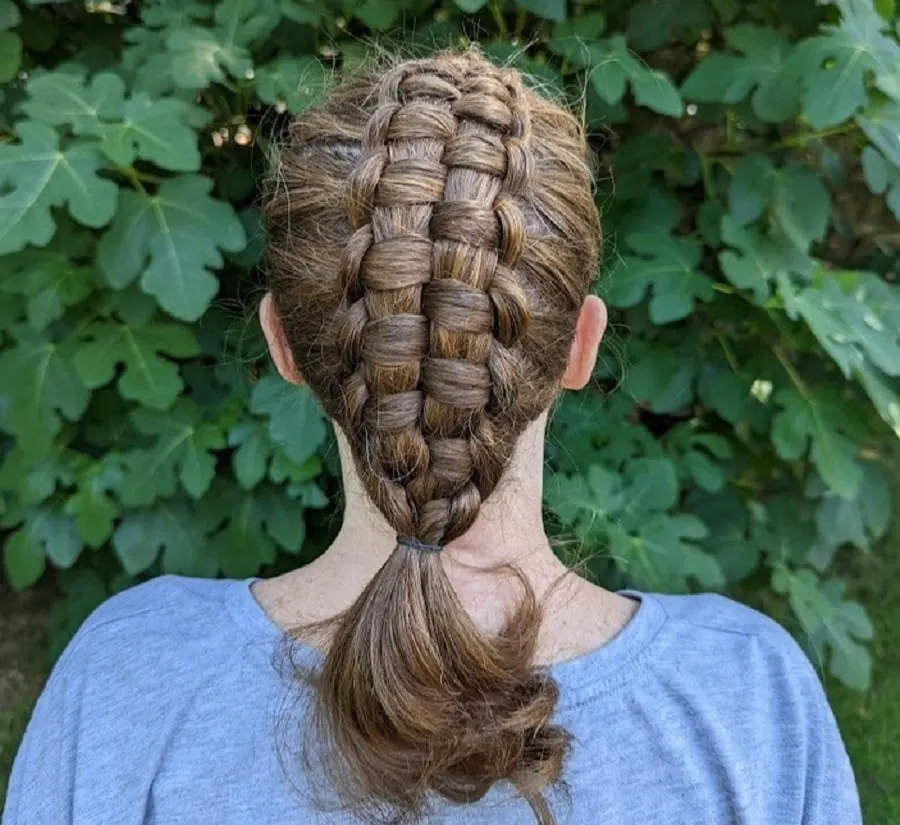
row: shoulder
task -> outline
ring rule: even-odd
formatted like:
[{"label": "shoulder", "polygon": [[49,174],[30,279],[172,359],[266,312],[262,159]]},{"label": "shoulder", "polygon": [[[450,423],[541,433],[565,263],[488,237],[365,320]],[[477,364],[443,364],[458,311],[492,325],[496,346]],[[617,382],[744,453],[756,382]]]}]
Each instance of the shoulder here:
[{"label": "shoulder", "polygon": [[671,622],[684,632],[692,630],[697,634],[724,641],[731,637],[758,640],[771,647],[792,654],[799,651],[797,644],[789,632],[774,619],[747,605],[720,594],[708,593],[692,595],[666,595],[654,594],[650,596],[662,606]]},{"label": "shoulder", "polygon": [[230,620],[226,600],[230,587],[238,586],[238,581],[206,580],[167,575],[135,586],[112,597],[98,607],[79,628],[56,669],[81,669],[106,675],[107,680],[119,681],[127,677],[145,682],[175,675],[175,671],[189,672],[210,659],[209,653],[219,645],[234,641],[238,629]]},{"label": "shoulder", "polygon": [[696,595],[652,595],[667,613],[672,651],[684,666],[690,666],[698,673],[721,680],[728,677],[733,684],[757,691],[766,689],[778,693],[787,701],[794,698],[798,707],[824,703],[824,694],[817,664],[810,658],[791,633],[774,619],[755,609],[719,594],[700,594]]},{"label": "shoulder", "polygon": [[[164,576],[123,591],[98,607],[81,626],[55,666],[35,708],[14,769],[12,786],[11,822],[139,822],[134,806],[143,806],[141,775],[148,784],[174,736],[183,728],[187,715],[211,696],[214,714],[221,675],[233,671],[240,630],[228,612],[229,593],[238,594],[241,581],[216,581]],[[135,752],[144,755],[139,764],[127,756]]]},{"label": "shoulder", "polygon": [[716,725],[741,743],[742,759],[770,789],[767,796],[777,803],[782,817],[791,803],[798,813],[789,820],[831,825],[860,823],[859,800],[849,759],[820,677],[820,661],[810,657],[786,629],[763,613],[719,595],[655,596],[669,617],[671,643],[663,670],[669,686],[675,684],[679,695],[694,703],[698,717],[716,721]]},{"label": "shoulder", "polygon": [[165,575],[127,589],[112,597],[96,608],[78,631],[78,636],[87,637],[132,630],[158,630],[183,629],[189,620],[207,614],[225,610],[225,588],[235,583],[230,581],[198,579],[173,575]]}]

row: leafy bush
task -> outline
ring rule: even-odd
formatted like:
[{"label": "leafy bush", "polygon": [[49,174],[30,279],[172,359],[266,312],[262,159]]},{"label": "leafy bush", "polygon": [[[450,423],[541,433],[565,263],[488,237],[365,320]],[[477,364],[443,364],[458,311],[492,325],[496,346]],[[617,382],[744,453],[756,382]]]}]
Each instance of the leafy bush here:
[{"label": "leafy bush", "polygon": [[677,591],[748,584],[768,588],[791,609],[804,639],[847,685],[868,683],[870,622],[829,569],[840,548],[867,550],[885,531],[891,508],[878,451],[890,431],[900,435],[900,294],[893,282],[900,212],[900,57],[893,0],[776,0],[605,0],[573,5],[557,0],[253,0],[38,3],[0,0],[0,226],[2,342],[0,376],[6,578],[16,588],[28,588],[53,567],[70,598],[58,610],[64,628],[110,592],[157,573],[241,577],[287,569],[320,553],[334,533],[338,467],[325,422],[306,391],[288,387],[272,374],[249,309],[260,294],[255,266],[263,244],[254,186],[269,143],[290,116],[318,98],[333,70],[359,63],[371,34],[387,33],[414,54],[476,38],[494,59],[513,62],[544,87],[568,94],[581,108],[602,160],[599,193],[607,238],[600,290],[613,309],[614,331],[592,392],[564,399],[554,419],[545,500],[564,552],[583,560],[605,583]]}]

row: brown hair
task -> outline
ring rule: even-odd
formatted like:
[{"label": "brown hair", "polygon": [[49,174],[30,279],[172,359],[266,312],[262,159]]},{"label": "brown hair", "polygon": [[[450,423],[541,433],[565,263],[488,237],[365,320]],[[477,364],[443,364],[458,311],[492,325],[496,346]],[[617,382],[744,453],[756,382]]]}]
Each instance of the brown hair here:
[{"label": "brown hair", "polygon": [[[349,442],[364,489],[398,535],[429,545],[445,545],[467,532],[502,477],[520,433],[552,404],[560,386],[577,317],[595,271],[600,234],[583,129],[567,110],[526,88],[515,69],[496,67],[474,50],[401,63],[385,70],[360,73],[341,82],[323,104],[297,117],[269,179],[264,205],[269,227],[268,268],[275,305],[300,372]],[[403,823],[421,818],[432,793],[460,803],[478,800],[498,781],[508,781],[531,806],[540,823],[553,822],[543,791],[560,779],[570,735],[552,722],[558,689],[547,673],[532,664],[542,612],[527,582],[518,608],[497,636],[482,633],[461,606],[439,556],[401,543],[349,610],[337,619],[316,685],[316,729],[336,758],[331,777],[344,803],[372,819]]]}]

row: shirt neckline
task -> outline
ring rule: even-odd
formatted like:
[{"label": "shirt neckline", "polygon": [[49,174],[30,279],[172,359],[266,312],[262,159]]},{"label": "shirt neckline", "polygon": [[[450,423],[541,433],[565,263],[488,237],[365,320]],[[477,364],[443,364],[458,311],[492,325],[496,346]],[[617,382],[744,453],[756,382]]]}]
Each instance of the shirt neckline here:
[{"label": "shirt neckline", "polygon": [[[639,605],[630,621],[617,635],[600,647],[579,656],[550,666],[547,670],[560,688],[560,708],[581,704],[597,694],[611,691],[627,682],[663,636],[668,617],[664,606],[656,595],[629,589],[618,592],[639,601]],[[246,579],[226,580],[225,602],[232,619],[248,640],[265,643],[258,647],[266,652],[267,661],[271,661],[272,646],[285,638],[285,632],[266,613],[252,593],[251,586],[260,578],[251,577]],[[321,660],[321,653],[310,646],[296,641],[291,651],[296,660],[315,667]]]}]

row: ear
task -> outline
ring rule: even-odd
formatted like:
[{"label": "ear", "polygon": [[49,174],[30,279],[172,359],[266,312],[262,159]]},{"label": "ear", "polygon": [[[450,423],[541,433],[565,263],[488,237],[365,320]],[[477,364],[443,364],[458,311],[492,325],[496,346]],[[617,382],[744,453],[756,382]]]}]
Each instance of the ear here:
[{"label": "ear", "polygon": [[564,389],[573,390],[580,390],[588,383],[593,372],[600,344],[607,325],[607,311],[602,299],[589,294],[580,311],[562,383]]},{"label": "ear", "polygon": [[284,380],[292,384],[302,384],[302,377],[297,369],[280,320],[277,314],[272,294],[267,292],[262,300],[259,310],[259,320],[265,336],[270,354],[278,371]]}]

